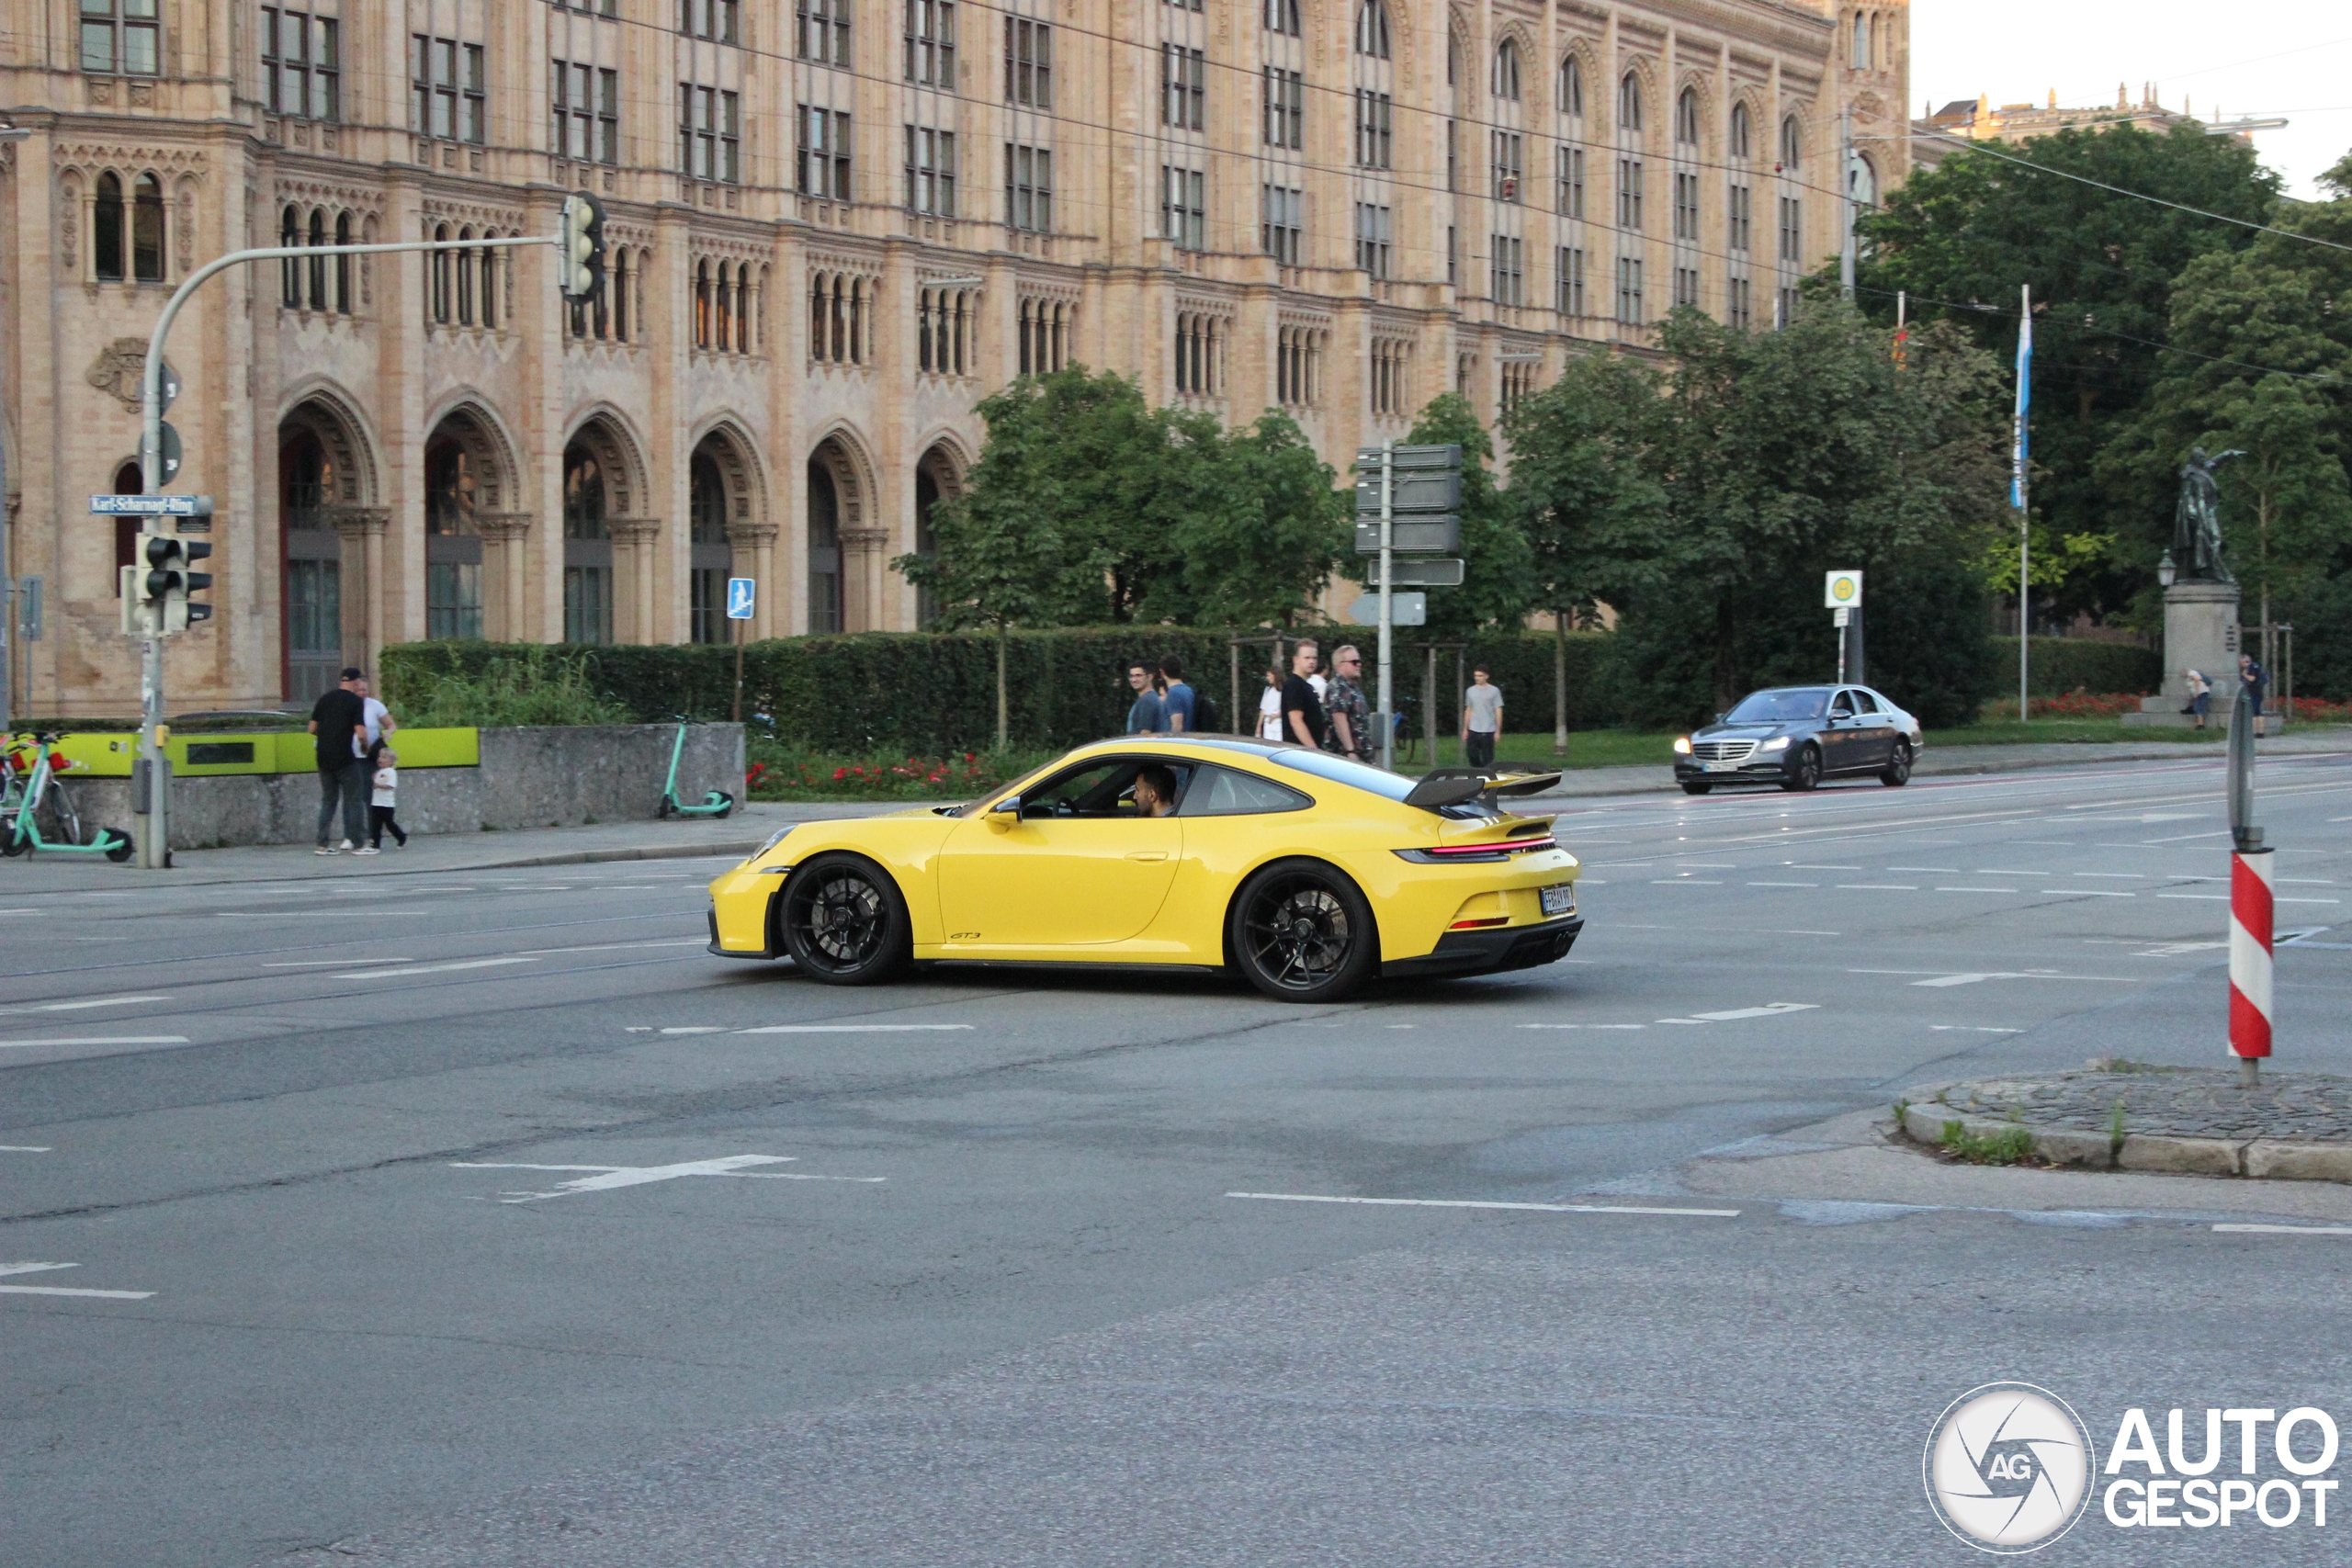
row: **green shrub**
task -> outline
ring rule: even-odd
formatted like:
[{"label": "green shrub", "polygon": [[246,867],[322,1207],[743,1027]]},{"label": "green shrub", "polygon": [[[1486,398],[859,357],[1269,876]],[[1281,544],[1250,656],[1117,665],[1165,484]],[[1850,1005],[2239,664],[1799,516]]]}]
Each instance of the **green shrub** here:
[{"label": "green shrub", "polygon": [[[2085,638],[2035,637],[2030,643],[2028,675],[2030,695],[2053,696],[2081,691],[2098,694],[2152,694],[2159,688],[2164,677],[2163,660],[2156,649],[2131,644]],[[1994,692],[2015,692],[2018,644],[2014,637],[1990,637],[1997,673]]]},{"label": "green shrub", "polygon": [[402,671],[397,697],[387,698],[402,722],[416,728],[600,725],[631,722],[629,710],[599,691],[584,660],[565,648],[531,645],[494,649],[477,665],[452,664]]}]

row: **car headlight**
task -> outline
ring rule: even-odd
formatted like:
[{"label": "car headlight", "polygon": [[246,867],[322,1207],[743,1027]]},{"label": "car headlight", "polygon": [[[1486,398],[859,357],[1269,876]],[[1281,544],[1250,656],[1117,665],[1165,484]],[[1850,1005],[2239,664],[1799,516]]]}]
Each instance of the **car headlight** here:
[{"label": "car headlight", "polygon": [[1758,748],[1758,751],[1774,752],[1785,750],[1791,742],[1788,737],[1781,736],[1766,740]]},{"label": "car headlight", "polygon": [[1679,755],[1690,755],[1691,751],[1691,742],[1688,737],[1678,737],[1673,743],[1673,751]]},{"label": "car headlight", "polygon": [[790,833],[797,824],[791,824],[778,829],[766,840],[760,848],[750,856],[744,863],[749,863],[756,861],[772,850]]}]

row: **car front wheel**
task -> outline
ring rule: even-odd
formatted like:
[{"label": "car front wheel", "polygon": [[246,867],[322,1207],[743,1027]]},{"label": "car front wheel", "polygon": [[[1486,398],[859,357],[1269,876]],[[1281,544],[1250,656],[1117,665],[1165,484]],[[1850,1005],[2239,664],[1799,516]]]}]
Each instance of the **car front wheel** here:
[{"label": "car front wheel", "polygon": [[1808,744],[1802,748],[1781,784],[1782,790],[1793,792],[1808,792],[1817,788],[1822,773],[1821,753],[1816,746]]},{"label": "car front wheel", "polygon": [[1253,987],[1271,998],[1295,1002],[1335,1002],[1356,990],[1372,976],[1378,963],[1378,934],[1368,903],[1351,880],[1321,862],[1295,859],[1274,863],[1250,878],[1234,902],[1228,921],[1228,948],[1238,967]]},{"label": "car front wheel", "polygon": [[1879,774],[1882,784],[1891,787],[1900,787],[1906,784],[1911,775],[1913,761],[1912,750],[1908,740],[1898,739],[1895,743],[1888,766]]},{"label": "car front wheel", "polygon": [[891,878],[870,862],[850,854],[827,854],[796,867],[786,880],[778,919],[786,949],[802,973],[814,981],[835,985],[867,985],[888,981],[904,971],[911,956],[910,928],[904,901]]}]

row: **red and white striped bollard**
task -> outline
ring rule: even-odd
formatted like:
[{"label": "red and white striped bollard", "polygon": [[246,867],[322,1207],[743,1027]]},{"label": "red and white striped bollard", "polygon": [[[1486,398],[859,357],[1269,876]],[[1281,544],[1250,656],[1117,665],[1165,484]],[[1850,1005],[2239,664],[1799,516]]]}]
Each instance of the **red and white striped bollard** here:
[{"label": "red and white striped bollard", "polygon": [[2274,909],[2272,851],[2266,849],[2233,852],[2229,943],[2229,1040],[2232,1054],[2245,1064],[2241,1070],[2250,1075],[2258,1070],[2253,1064],[2272,1055]]}]

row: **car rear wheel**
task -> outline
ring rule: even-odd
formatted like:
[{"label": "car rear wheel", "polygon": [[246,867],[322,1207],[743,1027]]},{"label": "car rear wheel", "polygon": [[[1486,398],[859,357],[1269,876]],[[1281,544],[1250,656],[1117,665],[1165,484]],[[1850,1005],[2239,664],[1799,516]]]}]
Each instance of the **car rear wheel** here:
[{"label": "car rear wheel", "polygon": [[910,928],[904,901],[891,878],[870,862],[846,853],[818,856],[791,871],[783,888],[779,922],[786,949],[800,971],[812,980],[833,985],[867,985],[889,980],[904,971],[911,956]]},{"label": "car rear wheel", "polygon": [[1816,746],[1808,743],[1800,751],[1788,775],[1781,780],[1781,788],[1792,792],[1808,792],[1817,788],[1822,773],[1821,753]]},{"label": "car rear wheel", "polygon": [[1888,766],[1879,774],[1882,784],[1891,787],[1900,787],[1906,784],[1911,774],[1913,763],[1912,750],[1908,740],[1898,739],[1895,743]]},{"label": "car rear wheel", "polygon": [[1351,881],[1324,863],[1296,858],[1273,863],[1251,877],[1236,899],[1228,919],[1228,947],[1235,963],[1252,986],[1270,998],[1293,1002],[1333,1002],[1355,991],[1371,976],[1378,963],[1378,935],[1369,905]]},{"label": "car rear wheel", "polygon": [[1713,784],[1704,782],[1684,781],[1680,786],[1683,792],[1690,795],[1704,795],[1710,793]]}]

